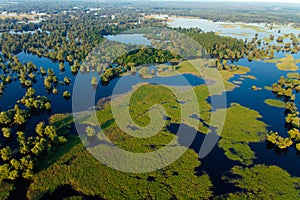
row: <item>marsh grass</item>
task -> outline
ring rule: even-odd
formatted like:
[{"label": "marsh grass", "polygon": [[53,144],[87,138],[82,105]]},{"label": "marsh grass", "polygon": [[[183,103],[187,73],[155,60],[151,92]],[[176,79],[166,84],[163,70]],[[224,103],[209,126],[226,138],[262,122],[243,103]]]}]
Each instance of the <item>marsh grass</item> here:
[{"label": "marsh grass", "polygon": [[286,71],[297,71],[299,67],[296,64],[300,62],[300,59],[294,59],[294,57],[292,55],[288,54],[286,54],[286,57],[278,59],[268,60],[264,61],[267,62],[272,63],[276,63],[276,65],[279,70]]},{"label": "marsh grass", "polygon": [[[249,143],[255,143],[260,142],[265,139],[267,132],[266,128],[266,124],[258,119],[262,117],[258,112],[242,106],[238,104],[232,104],[226,111],[226,119],[218,146],[224,150],[227,157],[232,160],[241,162],[242,164],[249,165],[253,163],[253,159],[255,159],[255,154],[253,150],[249,147]],[[220,109],[215,112],[222,112],[222,109]]]},{"label": "marsh grass", "polygon": [[15,189],[14,184],[3,182],[1,182],[0,185],[0,199],[8,199],[10,194],[14,189],[14,187]]},{"label": "marsh grass", "polygon": [[300,185],[300,179],[295,177],[291,177],[289,173],[277,166],[255,165],[249,168],[244,168],[240,166],[236,166],[231,169],[231,175],[237,178],[233,179],[228,177],[224,177],[225,179],[234,184],[245,192],[241,193],[239,192],[229,195],[228,199],[263,199],[267,200],[276,199],[298,199],[300,195],[299,187]]},{"label": "marsh grass", "polygon": [[232,24],[222,24],[221,27],[224,28],[230,28],[228,29],[232,28],[235,28],[236,26]]},{"label": "marsh grass", "polygon": [[249,29],[259,32],[265,32],[265,30],[258,26],[247,24],[238,24],[238,26],[245,29]]},{"label": "marsh grass", "polygon": [[276,107],[281,108],[285,108],[286,106],[287,105],[283,102],[279,100],[273,99],[267,99],[264,101],[267,105]]},{"label": "marsh grass", "polygon": [[[28,199],[36,199],[41,197],[47,193],[51,194],[63,185],[70,185],[75,190],[83,194],[91,196],[97,196],[108,199],[120,199],[124,198],[137,199],[146,199],[150,198],[169,199],[175,197],[181,199],[208,199],[212,194],[211,189],[212,185],[207,174],[197,176],[193,170],[200,165],[197,154],[193,150],[189,150],[178,160],[169,166],[153,173],[133,174],[121,172],[108,167],[93,158],[81,143],[78,137],[74,137],[71,143],[78,143],[56,160],[56,162],[47,168],[41,171],[35,176],[33,181],[28,190],[27,195]],[[166,137],[171,136],[170,132]]]}]

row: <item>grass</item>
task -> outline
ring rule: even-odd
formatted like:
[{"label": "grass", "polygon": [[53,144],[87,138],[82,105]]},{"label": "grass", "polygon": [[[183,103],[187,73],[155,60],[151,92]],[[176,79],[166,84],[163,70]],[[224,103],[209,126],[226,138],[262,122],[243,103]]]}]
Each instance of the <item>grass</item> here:
[{"label": "grass", "polygon": [[261,27],[253,25],[247,24],[238,24],[238,26],[240,26],[242,28],[249,29],[259,32],[263,32],[266,31],[261,28]]},{"label": "grass", "polygon": [[288,62],[286,63],[277,63],[276,65],[279,70],[286,71],[296,71],[298,70],[298,66],[294,63]]},{"label": "grass", "polygon": [[[78,137],[74,137],[71,142],[66,145],[73,143],[79,143],[74,146],[70,146],[70,151],[66,151],[61,157],[56,158],[56,162],[47,168],[41,171],[35,176],[33,181],[28,190],[27,195],[28,199],[37,199],[42,197],[46,194],[50,194],[54,192],[60,187],[64,185],[69,185],[75,190],[85,195],[108,199],[122,199],[126,198],[133,199],[146,199],[150,198],[169,199],[173,197],[181,199],[206,199],[213,195],[210,189],[212,185],[207,174],[204,174],[199,176],[195,175],[194,169],[200,165],[197,154],[193,151],[189,150],[178,160],[169,166],[165,168],[152,173],[136,174],[124,173],[113,169],[106,166],[94,159],[81,143]],[[171,133],[166,133],[164,137],[169,138],[174,136]]]},{"label": "grass", "polygon": [[251,71],[248,67],[240,66],[239,65],[237,70],[231,71],[226,70],[218,71],[217,69],[209,67],[210,66],[214,66],[214,60],[196,59],[194,60],[190,60],[180,63],[180,68],[176,70],[181,73],[191,73],[198,76],[202,77],[206,80],[214,81],[214,83],[209,85],[210,95],[219,94],[220,94],[225,91],[229,91],[233,90],[236,86],[236,85],[229,81],[230,79],[236,75],[242,75],[246,74]]},{"label": "grass", "polygon": [[222,24],[221,27],[224,28],[235,28],[236,26],[232,24]]},{"label": "grass", "polygon": [[252,161],[255,157],[255,152],[253,151],[252,150],[247,143],[239,142],[233,142],[232,140],[228,139],[221,139],[217,145],[225,151],[225,156],[232,160],[241,162],[243,164],[248,165],[252,164],[253,161]]},{"label": "grass", "polygon": [[[232,160],[241,162],[243,164],[247,165],[252,164],[255,155],[249,146],[249,143],[256,143],[264,140],[267,132],[266,128],[266,124],[258,120],[258,119],[262,117],[258,112],[242,106],[238,104],[232,104],[227,110],[223,109],[220,109],[215,112],[219,112],[226,111],[226,119],[218,146],[224,150],[227,157]],[[214,125],[218,127],[218,124]],[[220,130],[218,130],[220,135]]]},{"label": "grass", "polygon": [[2,200],[8,199],[10,194],[15,188],[14,189],[14,184],[4,182],[0,182],[0,199],[4,199]]},{"label": "grass", "polygon": [[264,89],[270,91],[272,91],[274,89],[270,86],[265,86]]},{"label": "grass", "polygon": [[50,124],[54,126],[58,129],[64,127],[64,126],[69,125],[73,123],[73,119],[72,115],[68,114],[55,114],[51,116],[50,115],[49,122]]},{"label": "grass", "polygon": [[266,43],[270,43],[274,41],[275,40],[272,40],[268,37],[264,37],[265,44]]},{"label": "grass", "polygon": [[255,76],[251,75],[243,75],[240,77],[244,78],[253,79],[251,80],[256,80],[257,78]]},{"label": "grass", "polygon": [[280,70],[285,71],[297,71],[299,67],[295,64],[300,63],[300,59],[294,59],[294,57],[292,55],[288,54],[286,54],[286,57],[278,59],[267,60],[264,62],[276,63],[277,68]]},{"label": "grass", "polygon": [[300,74],[298,73],[288,73],[287,76],[288,78],[295,79],[300,79]]},{"label": "grass", "polygon": [[285,108],[286,106],[287,105],[283,102],[279,100],[273,99],[267,99],[264,101],[267,105],[276,107],[281,108]]},{"label": "grass", "polygon": [[233,35],[240,36],[250,36],[250,34],[248,33],[232,33]]},{"label": "grass", "polygon": [[214,33],[217,35],[226,34],[226,36],[250,36],[250,34],[248,33],[230,33],[232,32],[228,33],[223,33],[222,31],[218,31]]},{"label": "grass", "polygon": [[300,195],[300,189],[299,191],[300,182],[300,178],[293,177],[286,171],[276,166],[256,165],[250,168],[245,168],[238,166],[233,167],[231,170],[231,176],[237,177],[236,179],[232,179],[228,177],[224,177],[228,181],[244,191],[243,193],[239,192],[229,195],[228,199],[264,199],[268,200],[275,199],[298,199]]},{"label": "grass", "polygon": [[[139,174],[133,174],[121,172],[108,167],[93,158],[81,143],[79,138],[71,135],[68,142],[65,146],[58,148],[56,154],[42,160],[42,166],[45,166],[35,176],[28,190],[27,195],[28,199],[37,199],[57,192],[59,188],[67,185],[77,192],[86,196],[109,199],[169,199],[173,198],[180,199],[207,199],[212,196],[211,188],[212,184],[207,174],[196,174],[195,170],[200,164],[197,153],[190,149],[187,149],[183,156],[169,166],[155,172]],[[160,130],[155,136],[143,139],[132,137],[120,130],[113,118],[111,111],[111,105],[107,104],[103,109],[97,112],[98,122],[93,121],[89,115],[83,116],[80,123],[91,124],[101,123],[102,129],[105,123],[104,133],[109,137],[112,142],[125,150],[133,152],[150,152],[163,147],[172,140],[176,136],[165,129]],[[176,122],[178,117],[177,106],[188,104],[187,102],[181,104],[176,99],[171,90],[162,86],[143,84],[131,95],[130,104],[130,114],[137,124],[144,126],[150,123],[149,112],[152,105],[156,104],[160,104],[165,108],[167,116],[170,116],[172,121]],[[194,88],[199,102],[201,102],[201,112],[209,112],[211,106],[205,101],[209,94],[205,85],[201,85]],[[51,121],[58,124],[67,119],[57,114]],[[183,90],[184,96],[188,96],[189,91]],[[118,98],[124,98],[124,94]],[[178,148],[176,144],[174,151]]]},{"label": "grass", "polygon": [[[158,86],[147,84],[139,86],[132,95],[130,99],[130,115],[134,122],[141,126],[146,126],[150,123],[149,112],[151,106],[158,104],[162,105],[166,112],[166,116],[170,117],[172,123],[181,123],[181,113],[184,117],[184,123],[204,133],[207,133],[207,129],[198,119],[190,117],[193,115],[203,119],[207,124],[210,119],[210,111],[211,107],[209,103],[206,101],[210,94],[206,85],[200,85],[193,88],[188,89],[184,89],[181,91],[177,91],[180,95],[182,99],[177,99],[177,98],[170,89],[166,88],[163,86]],[[92,117],[88,115],[84,116],[80,119],[80,123],[95,126],[99,123],[104,124],[109,120],[114,118],[112,115],[110,106],[107,106],[105,109],[97,113],[99,122]],[[126,101],[124,100],[131,94],[125,94],[115,100],[118,102]],[[121,109],[125,107],[120,106],[118,113],[125,113],[127,109],[123,110]],[[156,113],[155,116],[159,119],[161,119],[160,113]],[[199,107],[199,111],[197,113],[196,106]],[[176,100],[180,100],[182,102],[181,104]],[[125,122],[129,125],[131,122]],[[180,110],[184,110],[183,114]],[[195,99],[198,102],[194,102]],[[102,127],[104,129],[103,125]]]}]

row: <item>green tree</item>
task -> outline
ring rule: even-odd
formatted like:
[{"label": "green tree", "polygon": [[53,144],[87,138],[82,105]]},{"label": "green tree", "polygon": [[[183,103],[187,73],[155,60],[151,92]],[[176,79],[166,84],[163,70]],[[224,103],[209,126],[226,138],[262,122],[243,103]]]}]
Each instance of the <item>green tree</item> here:
[{"label": "green tree", "polygon": [[98,85],[98,81],[96,77],[94,76],[93,75],[91,82],[92,85]]},{"label": "green tree", "polygon": [[66,85],[68,85],[72,82],[71,81],[68,77],[64,77],[64,81]]},{"label": "green tree", "polygon": [[7,128],[3,127],[2,130],[3,136],[6,138],[10,138],[11,136],[12,131],[11,128]]},{"label": "green tree", "polygon": [[41,137],[43,137],[45,128],[45,122],[39,122],[36,126],[35,130],[37,134]]},{"label": "green tree", "polygon": [[95,135],[95,129],[93,127],[89,126],[86,128],[87,137],[88,135],[90,137]]},{"label": "green tree", "polygon": [[11,159],[12,155],[12,152],[9,146],[6,147],[1,149],[0,151],[1,157],[3,161],[7,161]]},{"label": "green tree", "polygon": [[66,99],[71,97],[71,93],[69,91],[65,91],[63,94],[63,97],[66,98]]},{"label": "green tree", "polygon": [[4,111],[0,112],[0,124],[5,125],[7,125],[11,123],[12,121],[8,113],[9,112],[5,112]]},{"label": "green tree", "polygon": [[47,135],[53,143],[57,138],[57,134],[55,129],[54,126],[46,126],[45,130],[44,131],[45,135]]},{"label": "green tree", "polygon": [[0,182],[2,182],[4,180],[8,179],[8,178],[10,171],[10,165],[8,164],[3,164],[5,165],[0,165]]}]

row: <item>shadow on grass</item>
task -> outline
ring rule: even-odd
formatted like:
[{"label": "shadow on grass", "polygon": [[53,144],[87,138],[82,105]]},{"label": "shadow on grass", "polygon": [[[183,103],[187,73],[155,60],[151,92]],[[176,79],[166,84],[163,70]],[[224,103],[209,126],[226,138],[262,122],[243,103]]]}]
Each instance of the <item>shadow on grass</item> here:
[{"label": "shadow on grass", "polygon": [[49,167],[59,160],[60,157],[67,153],[75,146],[81,143],[81,142],[80,138],[76,135],[75,134],[67,136],[68,142],[59,146],[54,147],[48,154],[44,155],[39,158],[39,164],[37,165],[36,172],[38,172],[48,168]]},{"label": "shadow on grass", "polygon": [[40,199],[40,200],[59,199],[63,199],[73,197],[81,197],[82,199],[91,200],[100,200],[104,199],[99,196],[93,196],[85,195],[73,189],[71,185],[64,185],[59,187],[52,193],[47,193],[43,195]]},{"label": "shadow on grass", "polygon": [[112,118],[108,120],[101,125],[101,127],[103,130],[107,128],[116,121],[115,120],[115,119]]}]

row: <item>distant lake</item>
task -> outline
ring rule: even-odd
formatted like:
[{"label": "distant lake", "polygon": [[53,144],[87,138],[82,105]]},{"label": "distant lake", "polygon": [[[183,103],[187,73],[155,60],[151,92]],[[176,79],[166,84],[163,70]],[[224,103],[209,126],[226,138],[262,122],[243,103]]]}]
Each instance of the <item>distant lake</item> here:
[{"label": "distant lake", "polygon": [[[300,33],[300,29],[296,29],[289,25],[284,26],[278,25],[273,25],[272,31],[270,28],[271,24],[259,23],[261,24],[253,23],[247,23],[217,22],[209,21],[211,20],[183,17],[169,17],[165,15],[160,16],[158,14],[155,18],[164,18],[168,17],[169,22],[168,20],[167,24],[171,27],[177,27],[188,28],[201,28],[204,32],[208,32],[212,31],[222,36],[227,36],[234,37],[240,39],[252,39],[257,32],[260,39],[263,39],[270,36],[270,34],[274,35],[276,40],[276,37],[280,36],[284,33],[294,33],[297,37]],[[281,33],[277,33],[279,29]]]},{"label": "distant lake", "polygon": [[117,35],[109,35],[104,37],[108,39],[108,40],[115,41],[126,44],[142,45],[151,46],[151,41],[147,38],[142,35],[144,34],[119,34]]}]

